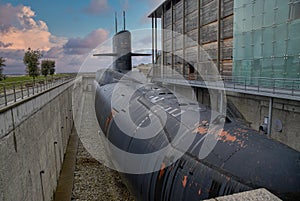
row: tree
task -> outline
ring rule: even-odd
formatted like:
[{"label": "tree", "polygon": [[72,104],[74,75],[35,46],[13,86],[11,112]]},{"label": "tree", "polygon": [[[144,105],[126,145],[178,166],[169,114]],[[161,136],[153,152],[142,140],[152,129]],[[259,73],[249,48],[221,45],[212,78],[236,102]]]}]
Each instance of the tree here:
[{"label": "tree", "polygon": [[50,66],[49,60],[43,60],[41,64],[41,74],[45,76],[46,78],[48,74],[49,74]]},{"label": "tree", "polygon": [[51,75],[53,75],[55,72],[55,61],[51,60],[43,60],[41,64],[41,74],[45,76],[45,77],[50,74]]},{"label": "tree", "polygon": [[0,81],[4,79],[5,79],[5,75],[3,75],[3,67],[6,66],[4,63],[6,60],[2,57],[0,57]]},{"label": "tree", "polygon": [[50,66],[49,73],[52,77],[53,76],[55,72],[55,61],[50,60],[52,61],[50,61]]},{"label": "tree", "polygon": [[39,60],[42,56],[42,52],[41,54],[40,50],[33,50],[30,48],[28,48],[28,49],[25,53],[23,60],[24,64],[26,65],[26,69],[29,76],[33,77],[33,81],[35,81],[35,78],[40,74],[40,70],[38,66],[40,65]]}]

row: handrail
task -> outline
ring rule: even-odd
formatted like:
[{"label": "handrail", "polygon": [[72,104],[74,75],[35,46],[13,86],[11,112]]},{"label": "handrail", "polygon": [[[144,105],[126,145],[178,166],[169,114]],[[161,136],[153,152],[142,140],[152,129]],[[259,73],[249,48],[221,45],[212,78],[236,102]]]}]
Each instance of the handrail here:
[{"label": "handrail", "polygon": [[[220,88],[222,85],[225,90],[230,89],[232,91],[245,92],[249,93],[254,92],[259,95],[259,94],[284,95],[290,96],[294,99],[300,100],[300,78],[281,78],[259,77],[233,76],[227,76],[205,75],[201,76],[198,74],[192,74],[183,76],[178,73],[167,73],[162,76],[153,74],[153,80],[178,84],[187,84],[194,86],[207,87],[207,88],[219,86]],[[218,83],[218,85],[215,84]]]},{"label": "handrail", "polygon": [[74,78],[74,76],[65,76],[61,77],[52,78],[44,79],[38,79],[34,81],[36,82],[30,81],[22,81],[10,82],[0,83],[0,108],[5,107],[9,105],[30,97],[37,94],[59,85]]}]

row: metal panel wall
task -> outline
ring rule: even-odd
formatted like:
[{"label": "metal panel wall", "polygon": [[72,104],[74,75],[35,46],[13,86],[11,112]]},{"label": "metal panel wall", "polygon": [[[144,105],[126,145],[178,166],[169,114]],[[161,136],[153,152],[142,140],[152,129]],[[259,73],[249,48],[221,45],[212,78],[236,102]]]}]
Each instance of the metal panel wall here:
[{"label": "metal panel wall", "polygon": [[[200,33],[199,31],[200,37],[199,39],[200,45],[203,49],[199,51],[199,61],[200,65],[207,62],[207,55],[201,55],[204,49],[208,55],[213,62],[218,66],[221,74],[230,76],[232,73],[232,55],[233,39],[232,41],[233,33],[233,0],[221,0],[221,12],[220,21],[218,21],[218,0],[201,0],[200,3]],[[220,56],[220,67],[217,64],[218,58],[218,27],[220,22]]]},{"label": "metal panel wall", "polygon": [[[295,14],[298,12],[297,7],[300,3],[298,0],[288,0],[284,1],[272,0],[262,0],[258,1],[244,0],[234,1],[234,52],[233,50],[234,63],[233,74],[236,76],[244,76],[253,78],[248,80],[250,84],[258,84],[262,85],[265,83],[259,83],[255,77],[280,78],[291,79],[300,78],[300,18]],[[288,82],[278,82],[275,86],[284,88],[289,87]],[[271,85],[268,82],[266,86]]]},{"label": "metal panel wall", "polygon": [[[165,54],[169,53],[173,53],[173,56],[169,55],[164,57],[165,64],[170,64],[179,72],[185,74],[189,73],[184,69],[178,70],[178,63],[179,59],[174,55],[175,51],[183,50],[183,56],[182,60],[188,59],[195,63],[207,62],[207,55],[202,55],[204,49],[209,55],[212,62],[217,62],[218,56],[218,41],[220,45],[220,72],[226,75],[231,75],[232,65],[232,51],[233,19],[233,0],[221,0],[221,14],[220,23],[218,20],[218,4],[219,0],[175,0],[173,1],[169,1],[165,3],[163,14],[163,29],[167,29],[163,35],[163,43],[168,43],[163,45]],[[218,40],[218,26],[219,22],[221,27],[220,32],[220,40]],[[182,33],[185,37],[181,37]]]}]

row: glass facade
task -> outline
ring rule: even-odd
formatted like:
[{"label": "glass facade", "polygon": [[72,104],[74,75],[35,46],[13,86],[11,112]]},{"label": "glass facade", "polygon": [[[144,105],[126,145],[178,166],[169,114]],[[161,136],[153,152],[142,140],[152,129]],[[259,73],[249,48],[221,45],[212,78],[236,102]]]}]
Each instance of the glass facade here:
[{"label": "glass facade", "polygon": [[[239,0],[234,2],[234,21],[233,64],[233,75],[237,81],[243,77],[247,77],[247,84],[252,84],[269,85],[273,83],[265,81],[258,81],[263,77],[268,78],[300,79],[300,18],[299,14],[300,10],[300,0]],[[276,82],[276,87],[281,87],[286,88],[290,85],[288,80]]]}]

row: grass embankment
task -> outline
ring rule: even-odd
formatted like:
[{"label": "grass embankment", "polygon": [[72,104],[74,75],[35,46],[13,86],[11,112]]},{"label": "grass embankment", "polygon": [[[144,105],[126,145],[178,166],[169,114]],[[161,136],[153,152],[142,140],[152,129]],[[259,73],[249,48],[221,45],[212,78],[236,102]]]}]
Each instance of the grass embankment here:
[{"label": "grass embankment", "polygon": [[[1,83],[5,84],[4,83],[21,82],[33,82],[33,78],[27,75],[23,76],[16,76],[8,77],[4,80],[1,80],[0,83]],[[53,78],[56,78],[67,76],[66,74],[57,74],[53,75]],[[46,78],[43,76],[39,76],[34,79],[36,80],[45,80]],[[52,78],[51,76],[47,76],[47,79],[50,79]]]},{"label": "grass embankment", "polygon": [[[18,89],[21,87],[21,82],[24,87],[25,84],[32,85],[33,83],[33,78],[27,75],[24,76],[18,76],[6,77],[6,79],[0,81],[0,92],[2,92],[5,85],[6,90],[14,88],[13,87],[14,84],[15,86],[15,88]],[[66,74],[56,74],[52,76],[43,77],[45,76],[39,76],[35,78],[35,83],[42,82],[40,81],[50,80],[62,77],[64,77],[69,76]]]}]

